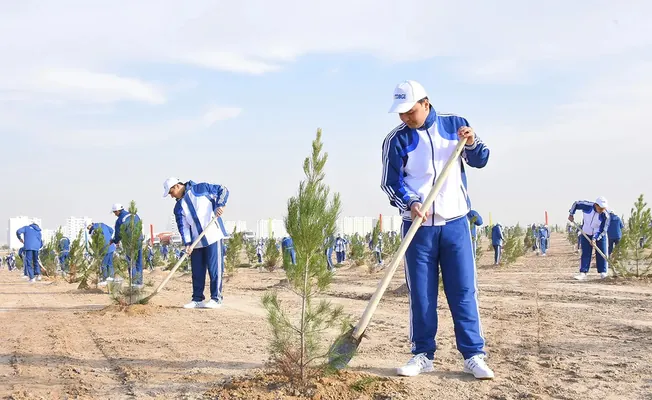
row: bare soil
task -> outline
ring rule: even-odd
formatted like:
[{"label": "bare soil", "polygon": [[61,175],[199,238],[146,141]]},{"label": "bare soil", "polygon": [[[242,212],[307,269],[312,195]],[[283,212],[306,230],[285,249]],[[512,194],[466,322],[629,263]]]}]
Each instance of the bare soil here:
[{"label": "bare soil", "polygon": [[[455,348],[453,326],[443,292],[440,296],[440,325],[435,365],[436,371],[413,378],[396,378],[394,370],[409,358],[407,293],[401,287],[405,279],[400,269],[372,321],[366,338],[346,372],[322,378],[312,393],[313,399],[652,399],[652,286],[646,281],[598,280],[594,268],[587,282],[572,281],[578,265],[578,256],[560,234],[554,236],[548,258],[529,254],[510,267],[493,267],[487,251],[478,270],[480,306],[484,332],[487,340],[488,362],[497,375],[493,381],[478,381],[463,373],[461,357]],[[260,273],[255,269],[242,269],[224,285],[225,306],[217,310],[186,310],[180,307],[191,299],[190,276],[179,274],[147,305],[133,306],[126,310],[111,305],[110,296],[93,291],[79,291],[65,281],[45,281],[29,284],[21,279],[21,273],[0,270],[0,399],[289,399],[298,397],[283,385],[283,380],[264,369],[269,333],[260,299],[265,290],[277,289],[290,307],[296,299],[278,283],[283,279],[282,271]],[[368,274],[364,268],[345,266],[339,270],[328,296],[358,320],[383,273]],[[156,284],[166,275],[157,269],[144,278]]]}]

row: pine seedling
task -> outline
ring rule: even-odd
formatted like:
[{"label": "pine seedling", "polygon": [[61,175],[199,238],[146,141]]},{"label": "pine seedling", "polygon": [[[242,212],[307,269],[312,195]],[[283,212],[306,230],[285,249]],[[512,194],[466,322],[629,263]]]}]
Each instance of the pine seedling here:
[{"label": "pine seedling", "polygon": [[274,271],[278,263],[281,256],[276,239],[272,237],[270,237],[265,245],[265,249],[263,254],[265,267],[269,272]]},{"label": "pine seedling", "polygon": [[318,376],[326,370],[326,360],[329,350],[322,347],[324,332],[339,326],[343,333],[348,326],[341,306],[333,306],[328,300],[317,300],[316,297],[329,287],[332,277],[323,256],[323,247],[325,238],[333,235],[336,228],[336,221],[340,211],[340,198],[338,193],[330,195],[330,189],[324,182],[324,169],[327,159],[327,154],[322,154],[321,130],[317,130],[316,138],[312,144],[312,155],[305,159],[303,168],[306,178],[300,183],[298,193],[288,201],[288,211],[285,221],[287,231],[294,240],[297,265],[289,265],[286,271],[290,290],[300,298],[300,309],[290,310],[284,307],[275,291],[267,292],[263,298],[263,304],[267,311],[267,318],[272,331],[272,337],[270,341],[271,365],[293,382],[301,387],[305,388],[310,378]]},{"label": "pine seedling", "polygon": [[240,264],[240,253],[242,249],[243,245],[243,234],[239,232],[236,232],[236,226],[234,229],[229,240],[228,241],[228,245],[225,256],[226,266],[226,272],[228,276],[233,275],[236,271],[237,266]]}]

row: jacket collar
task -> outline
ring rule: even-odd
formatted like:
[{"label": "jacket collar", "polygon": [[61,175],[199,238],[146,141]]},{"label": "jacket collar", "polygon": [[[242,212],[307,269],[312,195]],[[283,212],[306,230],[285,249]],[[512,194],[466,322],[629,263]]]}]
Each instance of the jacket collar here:
[{"label": "jacket collar", "polygon": [[422,130],[426,130],[431,128],[434,124],[437,118],[437,114],[431,104],[430,106],[430,111],[425,121],[423,126],[418,129]]}]

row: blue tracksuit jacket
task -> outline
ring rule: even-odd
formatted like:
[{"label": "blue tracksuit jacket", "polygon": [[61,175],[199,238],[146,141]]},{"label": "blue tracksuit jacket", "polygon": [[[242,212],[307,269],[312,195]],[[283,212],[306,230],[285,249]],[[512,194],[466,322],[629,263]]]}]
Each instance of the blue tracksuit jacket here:
[{"label": "blue tracksuit jacket", "polygon": [[620,217],[614,213],[615,212],[610,211],[610,220],[607,233],[609,239],[614,240],[620,240],[622,237],[622,229],[625,227]]},{"label": "blue tracksuit jacket", "polygon": [[[457,131],[461,126],[470,126],[467,120],[456,115],[444,114],[438,115],[433,108],[427,117],[423,128],[411,129],[405,124],[398,125],[384,140],[382,151],[383,168],[381,182],[381,187],[389,198],[390,204],[403,212],[403,219],[410,221],[410,208],[414,202],[423,202],[427,196],[439,173],[452,153],[458,141]],[[459,167],[451,171],[431,209],[432,215],[423,225],[442,225],[447,221],[467,214],[470,210],[471,204],[467,191],[467,180],[464,163],[460,162]],[[490,152],[480,138],[476,137],[474,144],[463,149],[462,158],[469,167],[482,168],[487,164]]]},{"label": "blue tracksuit jacket", "polygon": [[24,246],[23,244],[24,251],[36,251],[40,250],[43,246],[41,228],[36,224],[32,224],[19,228],[16,232],[16,236],[24,241]]},{"label": "blue tracksuit jacket", "polygon": [[213,224],[208,226],[213,217],[215,210],[220,207],[224,207],[228,201],[229,193],[228,189],[224,186],[205,183],[196,183],[192,181],[188,181],[185,185],[186,189],[184,197],[176,201],[174,209],[174,214],[179,231],[184,245],[190,245],[201,232],[206,229],[206,233],[195,248],[200,248],[208,246],[228,236],[221,217],[217,219],[217,225]]},{"label": "blue tracksuit jacket", "polygon": [[93,223],[89,232],[91,236],[96,229],[101,229],[102,231],[105,243],[105,246],[108,246],[107,253],[112,253],[115,251],[116,245],[111,243],[111,239],[114,233],[114,229],[103,223]]}]

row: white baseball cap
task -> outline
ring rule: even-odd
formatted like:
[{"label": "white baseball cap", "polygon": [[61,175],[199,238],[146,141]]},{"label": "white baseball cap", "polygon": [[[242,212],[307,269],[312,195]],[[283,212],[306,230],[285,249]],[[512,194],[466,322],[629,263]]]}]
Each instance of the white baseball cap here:
[{"label": "white baseball cap", "polygon": [[114,203],[112,207],[112,212],[119,211],[123,210],[125,208],[119,203]]},{"label": "white baseball cap", "polygon": [[178,179],[173,177],[169,177],[171,178],[166,179],[163,185],[164,187],[164,192],[163,196],[164,198],[168,196],[171,188],[175,185],[179,183],[183,183]]},{"label": "white baseball cap", "polygon": [[608,202],[606,198],[602,196],[601,196],[597,198],[595,202],[599,207],[604,208],[608,208]]},{"label": "white baseball cap", "polygon": [[391,113],[403,113],[408,111],[420,100],[428,96],[422,85],[415,81],[411,80],[407,80],[398,84],[394,90],[393,97],[394,101],[388,112]]}]

